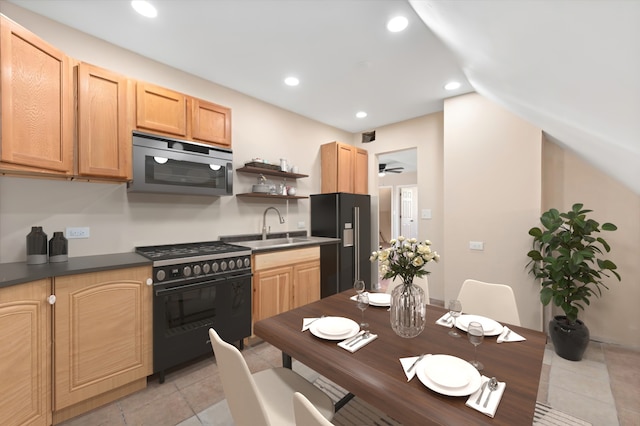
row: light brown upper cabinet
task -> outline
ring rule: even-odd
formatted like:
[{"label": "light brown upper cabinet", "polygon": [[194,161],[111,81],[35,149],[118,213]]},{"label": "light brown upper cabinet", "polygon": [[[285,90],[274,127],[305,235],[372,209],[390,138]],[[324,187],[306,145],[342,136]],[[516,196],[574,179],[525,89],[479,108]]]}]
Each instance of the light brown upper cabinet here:
[{"label": "light brown upper cabinet", "polygon": [[0,16],[0,91],[2,96],[0,161],[2,170],[21,171],[37,174],[72,175],[73,171],[73,145],[74,127],[73,82],[70,60],[64,53],[48,44],[24,28],[4,16]]},{"label": "light brown upper cabinet", "polygon": [[210,102],[189,96],[167,89],[142,82],[138,82],[136,92],[136,127],[140,130],[207,144],[229,149],[231,148],[231,110],[226,107]]},{"label": "light brown upper cabinet", "polygon": [[78,136],[77,159],[78,175],[85,177],[92,176],[110,178],[126,181],[132,178],[132,147],[133,85],[131,80],[112,72],[81,62],[77,67],[78,103]]},{"label": "light brown upper cabinet", "polygon": [[187,137],[187,97],[180,93],[168,89],[142,82],[138,82],[136,93],[136,125],[138,129],[145,130],[149,130],[173,136]]},{"label": "light brown upper cabinet", "polygon": [[224,147],[231,148],[231,109],[199,99],[194,98],[191,100],[192,106],[192,117],[191,121],[192,127],[192,139],[199,141],[209,143]]},{"label": "light brown upper cabinet", "polygon": [[363,194],[368,194],[368,152],[363,149],[343,143],[334,141],[321,146],[321,169],[322,177],[321,192],[326,193],[341,192]]}]

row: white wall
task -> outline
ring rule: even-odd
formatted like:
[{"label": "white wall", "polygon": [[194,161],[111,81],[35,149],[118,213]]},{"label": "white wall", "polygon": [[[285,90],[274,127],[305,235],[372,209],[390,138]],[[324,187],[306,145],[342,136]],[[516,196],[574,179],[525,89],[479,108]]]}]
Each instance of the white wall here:
[{"label": "white wall", "polygon": [[[432,220],[420,220],[418,228],[419,240],[430,239],[433,244],[433,249],[441,254],[444,246],[443,217],[443,201],[442,196],[443,186],[442,177],[443,157],[442,153],[443,143],[443,115],[441,111],[433,114],[382,127],[376,129],[376,140],[368,144],[354,143],[369,151],[369,183],[370,193],[376,194],[379,185],[378,168],[376,154],[407,149],[416,148],[417,158],[416,180],[418,188],[418,211],[425,209],[432,209]],[[431,273],[429,277],[429,289],[431,298],[444,300],[444,288],[443,265],[447,260],[443,259],[440,263],[431,262],[427,268]],[[376,226],[378,222],[376,207],[376,217],[371,220]],[[372,237],[378,238],[377,228]],[[372,276],[377,277],[377,270]]]},{"label": "white wall", "polygon": [[[619,282],[613,277],[603,280],[610,290],[604,290],[600,298],[592,297],[585,311],[580,311],[579,316],[589,328],[592,339],[640,348],[640,310],[637,306],[640,299],[640,264],[637,257],[640,252],[640,197],[630,189],[586,162],[575,154],[560,147],[555,143],[545,140],[543,145],[544,173],[543,188],[544,192],[543,205],[544,210],[554,207],[562,211],[568,211],[574,203],[583,203],[586,208],[592,210],[591,217],[601,223],[610,222],[617,226],[619,230],[612,232],[602,232],[600,236],[609,243],[612,251],[605,256],[616,264],[623,281]],[[553,314],[563,315],[561,309],[554,307]]]},{"label": "white wall", "polygon": [[[477,94],[469,94],[445,100],[444,113],[444,232],[446,244],[443,255],[445,262],[445,300],[455,299],[464,280],[470,278],[482,281],[511,285],[516,295],[522,326],[542,330],[542,311],[537,289],[525,270],[531,243],[528,231],[538,220],[540,213],[541,185],[541,153],[542,131]],[[484,242],[484,251],[469,250],[469,241]]]},{"label": "white wall", "polygon": [[[42,225],[49,236],[69,226],[89,226],[92,236],[85,240],[69,240],[70,256],[78,256],[132,251],[135,246],[213,240],[222,235],[261,232],[262,211],[271,204],[287,215],[287,223],[281,225],[270,215],[266,218],[273,232],[296,230],[300,221],[309,226],[309,199],[288,202],[230,197],[215,198],[150,194],[127,194],[125,184],[102,184],[8,177],[2,176],[0,180],[0,263],[24,261],[26,257],[26,236],[33,225]],[[230,107],[232,111],[232,137],[235,169],[257,156],[278,164],[280,158],[287,158],[290,164],[299,166],[300,172],[311,177],[286,182],[296,186],[299,196],[320,192],[320,164],[319,145],[335,140],[351,140],[352,134],[324,125],[142,57],[2,1],[1,12],[74,58],[100,66],[133,78],[163,86]],[[234,193],[250,192],[258,176],[235,173]]]}]

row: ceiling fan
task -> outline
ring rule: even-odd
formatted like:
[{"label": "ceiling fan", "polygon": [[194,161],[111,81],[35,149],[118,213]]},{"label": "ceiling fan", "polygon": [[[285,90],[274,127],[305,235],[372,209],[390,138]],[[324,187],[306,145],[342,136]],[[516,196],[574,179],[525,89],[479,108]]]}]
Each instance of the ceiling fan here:
[{"label": "ceiling fan", "polygon": [[385,163],[380,163],[379,166],[379,173],[403,173],[401,172],[405,169],[401,166],[397,167],[393,167],[387,168],[387,164]]}]

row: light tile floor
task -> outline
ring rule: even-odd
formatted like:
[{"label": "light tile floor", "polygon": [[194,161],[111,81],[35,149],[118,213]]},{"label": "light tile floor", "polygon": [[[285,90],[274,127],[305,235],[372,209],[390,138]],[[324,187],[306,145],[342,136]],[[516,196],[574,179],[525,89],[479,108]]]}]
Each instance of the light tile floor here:
[{"label": "light tile floor", "polygon": [[[583,360],[579,362],[567,361],[557,356],[550,345],[546,348],[537,401],[545,402],[556,409],[587,421],[596,426],[640,426],[640,350],[595,342],[591,342]],[[114,426],[118,425],[191,426],[207,425],[226,426],[233,424],[223,404],[216,404],[225,399],[215,362],[212,356],[167,373],[165,384],[159,384],[156,377],[150,377],[147,388],[96,410],[62,423],[66,426],[81,426],[92,425]],[[252,372],[281,365],[281,354],[277,349],[266,343],[255,341],[245,347],[243,353]]]}]

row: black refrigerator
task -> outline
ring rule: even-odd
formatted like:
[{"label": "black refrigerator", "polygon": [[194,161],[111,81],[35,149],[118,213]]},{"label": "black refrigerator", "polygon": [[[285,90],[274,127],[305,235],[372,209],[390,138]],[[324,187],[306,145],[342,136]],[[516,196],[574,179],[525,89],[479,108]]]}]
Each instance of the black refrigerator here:
[{"label": "black refrigerator", "polygon": [[367,290],[371,288],[371,265],[369,259],[372,250],[371,245],[371,201],[369,195],[345,193],[310,194],[311,206],[311,236],[341,238],[340,244],[320,245],[321,257],[321,297],[323,298],[351,288],[357,275],[365,282]]}]

